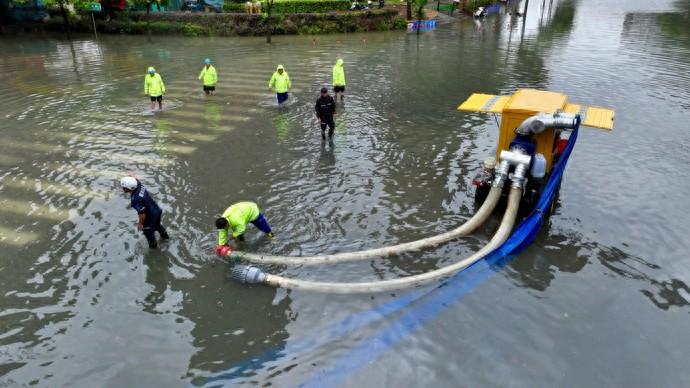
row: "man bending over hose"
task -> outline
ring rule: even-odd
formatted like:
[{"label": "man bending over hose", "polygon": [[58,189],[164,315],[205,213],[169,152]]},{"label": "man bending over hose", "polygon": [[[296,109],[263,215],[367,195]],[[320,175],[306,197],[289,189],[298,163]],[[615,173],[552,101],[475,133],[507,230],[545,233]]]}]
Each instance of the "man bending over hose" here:
[{"label": "man bending over hose", "polygon": [[244,234],[246,230],[246,225],[251,223],[271,238],[274,237],[271,229],[256,203],[255,202],[239,202],[232,205],[225,210],[221,217],[215,220],[215,224],[218,231],[218,245],[216,248],[216,253],[221,256],[225,256],[230,251],[229,242],[234,239],[244,242]]}]

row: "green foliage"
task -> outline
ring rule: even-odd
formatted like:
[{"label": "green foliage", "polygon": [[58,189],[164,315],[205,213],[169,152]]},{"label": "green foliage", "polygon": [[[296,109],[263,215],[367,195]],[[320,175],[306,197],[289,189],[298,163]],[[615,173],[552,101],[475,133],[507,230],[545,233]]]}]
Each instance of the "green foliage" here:
[{"label": "green foliage", "polygon": [[224,12],[233,13],[244,13],[245,11],[245,4],[244,2],[240,3],[225,1],[223,5],[223,10]]},{"label": "green foliage", "polygon": [[[72,3],[74,6],[74,8],[77,12],[80,11],[88,9],[89,5],[94,2],[99,2],[96,0],[92,0],[94,1],[88,0],[70,0],[69,3]],[[65,3],[69,2],[66,0],[65,1]]]},{"label": "green foliage", "polygon": [[[271,12],[274,13],[323,13],[335,11],[341,11],[349,9],[351,3],[347,0],[274,0]],[[266,11],[268,7],[267,1],[262,1],[262,11]]]},{"label": "green foliage", "polygon": [[128,0],[128,3],[130,3],[133,5],[138,9],[146,10],[150,3],[151,9],[152,9],[158,5],[162,6],[166,6],[169,4],[169,0]]},{"label": "green foliage", "polygon": [[423,20],[425,17],[424,8],[428,2],[428,0],[414,0],[414,4],[413,2],[415,12],[415,16],[417,20]]},{"label": "green foliage", "polygon": [[[125,12],[108,21],[101,19],[96,20],[99,32],[106,33],[137,34],[146,34],[148,27],[155,34],[175,34],[189,36],[207,36],[260,35],[265,34],[267,28],[271,28],[272,34],[319,34],[395,30],[405,30],[406,20],[393,10],[375,10],[370,12],[306,14],[276,14],[271,16],[269,24],[267,15],[246,15],[214,14],[199,18],[192,14],[178,13],[153,13],[148,18],[144,12]],[[70,18],[72,31],[89,32],[92,28],[90,18]],[[46,23],[49,30],[59,31],[64,28],[61,17],[53,17]]]},{"label": "green foliage", "polygon": [[202,27],[202,26],[190,23],[185,23],[182,28],[182,33],[186,36],[201,36],[208,35],[208,33],[205,28]]},{"label": "green foliage", "polygon": [[473,12],[477,10],[477,8],[482,7],[486,7],[496,2],[496,0],[468,0],[465,6],[464,10],[469,12]]},{"label": "green foliage", "polygon": [[392,19],[384,20],[380,23],[379,28],[380,31],[403,30],[407,30],[407,21],[403,18],[394,18]]}]

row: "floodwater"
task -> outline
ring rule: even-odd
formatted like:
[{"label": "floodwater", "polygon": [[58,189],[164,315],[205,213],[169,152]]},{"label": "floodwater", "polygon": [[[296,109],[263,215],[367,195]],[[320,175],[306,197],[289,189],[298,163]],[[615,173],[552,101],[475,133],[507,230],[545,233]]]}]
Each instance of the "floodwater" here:
[{"label": "floodwater", "polygon": [[[511,386],[690,387],[690,278],[688,200],[690,189],[690,3],[686,1],[531,0],[525,21],[495,14],[482,21],[458,20],[418,36],[406,33],[319,36],[315,46],[309,36],[275,37],[270,47],[260,39],[200,38],[107,36],[52,39],[29,36],[0,38],[0,385],[55,387],[170,387],[194,385],[329,386]],[[230,265],[214,258],[214,218],[234,200],[256,200],[278,236],[271,243],[251,226],[243,250],[291,255],[345,251],[413,240],[455,227],[474,212],[471,182],[498,137],[493,117],[456,111],[456,106],[472,92],[509,93],[520,86],[562,91],[574,102],[613,107],[618,116],[613,133],[583,128],[566,173],[557,210],[531,247],[494,272],[477,270],[442,287],[375,295],[327,295],[243,286],[228,279]],[[270,267],[270,271],[306,279],[365,281],[415,274],[454,262],[485,243],[498,223],[498,215],[475,235],[415,255],[322,267]],[[137,173],[161,205],[173,239],[152,252],[135,228],[135,214],[118,186],[118,178],[129,171]],[[340,55],[345,59],[348,81],[345,105],[339,105],[335,142],[322,144],[312,111],[318,88],[329,83],[331,66]],[[165,111],[150,115],[142,86],[144,70],[152,64],[161,72],[168,90]],[[277,109],[266,81],[278,63],[284,64],[293,79],[292,103]],[[196,77],[206,56],[214,59],[221,77],[216,97],[204,98]]]}]

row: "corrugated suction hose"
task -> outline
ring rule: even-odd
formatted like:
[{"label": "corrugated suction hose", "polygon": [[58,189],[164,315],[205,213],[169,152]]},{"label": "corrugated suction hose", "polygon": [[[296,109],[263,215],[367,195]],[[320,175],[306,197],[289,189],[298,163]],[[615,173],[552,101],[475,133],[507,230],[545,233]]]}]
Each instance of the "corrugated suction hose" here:
[{"label": "corrugated suction hose", "polygon": [[235,251],[230,254],[230,258],[244,260],[254,263],[261,264],[306,265],[314,265],[363,260],[375,257],[386,257],[437,246],[462,236],[468,235],[481,226],[492,213],[500,199],[503,187],[503,180],[499,180],[499,184],[493,186],[483,204],[473,216],[462,225],[450,231],[434,236],[410,242],[384,247],[352,252],[347,252],[325,255],[293,257],[287,256],[275,256]]},{"label": "corrugated suction hose", "polygon": [[237,266],[233,269],[233,273],[237,272],[240,276],[238,280],[248,283],[262,283],[276,287],[321,292],[346,294],[351,293],[369,293],[382,292],[423,285],[433,281],[445,278],[465,268],[474,263],[497,248],[509,237],[515,222],[523,190],[519,187],[512,186],[508,200],[508,205],[502,219],[500,226],[490,241],[482,248],[472,255],[456,263],[426,273],[388,280],[356,283],[318,282],[287,278],[266,273],[257,267],[251,266]]}]

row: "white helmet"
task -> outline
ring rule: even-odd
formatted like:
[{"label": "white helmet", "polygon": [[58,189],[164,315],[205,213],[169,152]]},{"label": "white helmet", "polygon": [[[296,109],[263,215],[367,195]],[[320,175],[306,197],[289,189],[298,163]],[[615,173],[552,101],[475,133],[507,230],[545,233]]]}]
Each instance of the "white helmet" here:
[{"label": "white helmet", "polygon": [[120,182],[122,187],[125,188],[132,190],[136,189],[138,183],[136,179],[130,176],[127,176],[122,178]]}]

